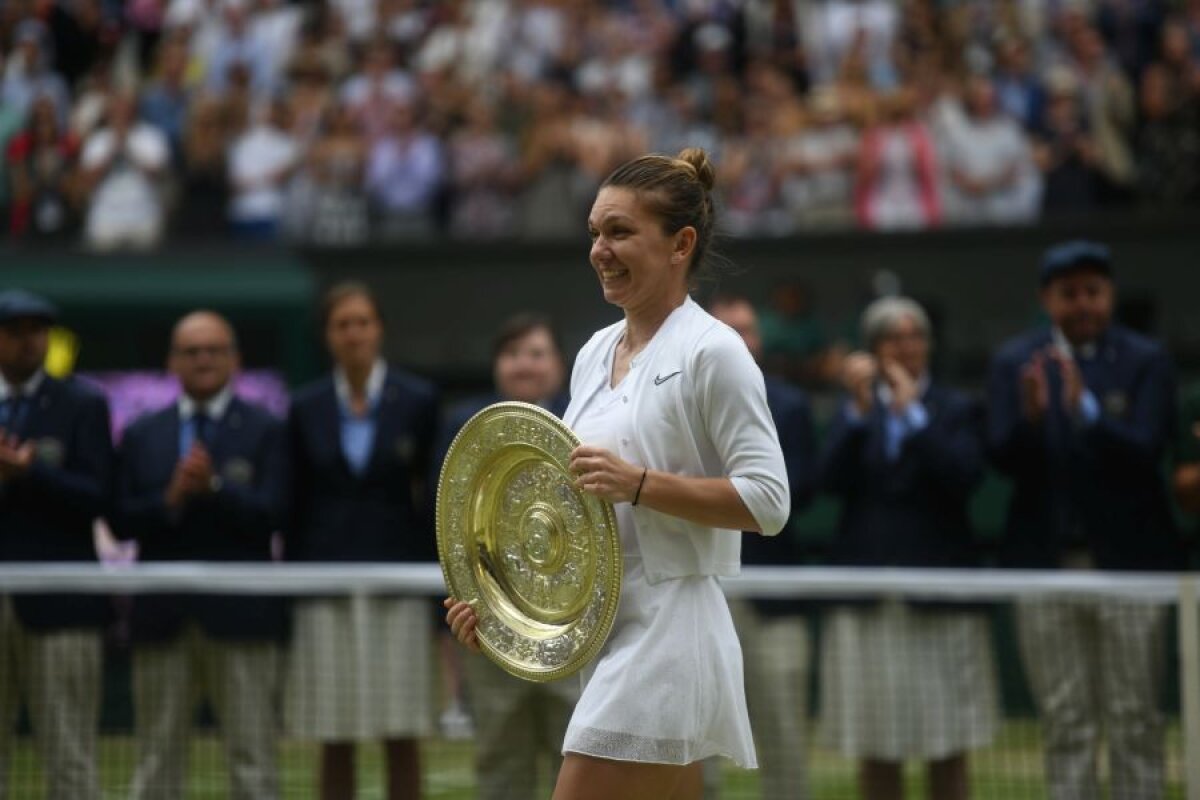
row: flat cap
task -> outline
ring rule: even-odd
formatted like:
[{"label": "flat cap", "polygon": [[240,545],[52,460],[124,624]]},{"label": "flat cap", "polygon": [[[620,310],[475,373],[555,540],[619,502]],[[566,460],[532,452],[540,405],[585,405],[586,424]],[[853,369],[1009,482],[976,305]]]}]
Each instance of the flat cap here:
[{"label": "flat cap", "polygon": [[1057,277],[1073,270],[1085,267],[1112,277],[1112,259],[1110,249],[1105,245],[1095,242],[1083,240],[1075,240],[1056,245],[1047,250],[1043,256],[1040,273],[1040,285],[1044,287]]},{"label": "flat cap", "polygon": [[6,324],[21,319],[37,319],[52,323],[58,319],[58,309],[46,299],[40,296],[22,289],[14,289],[0,292],[0,324]]}]

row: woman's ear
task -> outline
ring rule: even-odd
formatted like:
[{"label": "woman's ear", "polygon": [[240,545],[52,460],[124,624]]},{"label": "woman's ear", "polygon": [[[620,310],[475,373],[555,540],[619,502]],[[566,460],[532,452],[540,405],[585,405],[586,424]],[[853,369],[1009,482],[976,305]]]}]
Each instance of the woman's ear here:
[{"label": "woman's ear", "polygon": [[674,248],[672,255],[672,264],[684,263],[688,260],[694,251],[697,239],[697,232],[695,228],[691,226],[685,226],[675,234]]}]

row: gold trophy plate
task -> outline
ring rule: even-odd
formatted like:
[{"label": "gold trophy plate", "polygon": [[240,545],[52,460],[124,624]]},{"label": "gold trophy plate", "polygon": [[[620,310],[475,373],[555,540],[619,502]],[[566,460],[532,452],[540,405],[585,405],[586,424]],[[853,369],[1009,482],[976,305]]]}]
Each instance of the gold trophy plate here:
[{"label": "gold trophy plate", "polygon": [[580,441],[561,420],[536,405],[505,401],[483,409],[467,422],[449,448],[438,483],[436,522],[439,560],[452,597],[471,603],[478,616],[477,635],[483,653],[514,676],[537,682],[559,679],[577,672],[597,654],[611,630],[619,599],[622,564],[617,526],[611,503],[578,490],[568,469],[570,453]]}]

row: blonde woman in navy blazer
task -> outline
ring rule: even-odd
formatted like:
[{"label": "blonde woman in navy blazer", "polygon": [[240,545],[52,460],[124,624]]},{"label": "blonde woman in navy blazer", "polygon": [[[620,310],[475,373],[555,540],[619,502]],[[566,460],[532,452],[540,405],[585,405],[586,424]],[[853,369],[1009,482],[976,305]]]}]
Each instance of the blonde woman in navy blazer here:
[{"label": "blonde woman in navy blazer", "polygon": [[[333,374],[296,393],[289,419],[290,457],[293,465],[291,522],[288,527],[287,558],[313,562],[405,562],[437,560],[423,484],[436,425],[437,397],[432,384],[386,364],[380,356],[384,327],[376,300],[364,284],[342,284],[328,291],[323,308],[324,334],[335,363]],[[287,710],[292,735],[322,742],[321,797],[330,800],[354,797],[354,742],[381,739],[385,742],[389,800],[420,797],[419,737],[433,733],[432,615],[424,598],[372,597],[364,627],[352,616],[349,597],[300,600],[296,605]]]}]

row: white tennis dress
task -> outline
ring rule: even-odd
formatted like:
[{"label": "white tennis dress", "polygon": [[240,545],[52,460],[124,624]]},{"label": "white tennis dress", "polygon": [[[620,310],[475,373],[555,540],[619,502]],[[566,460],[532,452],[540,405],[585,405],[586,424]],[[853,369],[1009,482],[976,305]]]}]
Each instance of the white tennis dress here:
[{"label": "white tennis dress", "polygon": [[[629,502],[614,505],[625,564],[619,608],[610,637],[595,660],[582,672],[583,690],[567,730],[563,750],[609,759],[682,765],[720,754],[731,758],[742,767],[755,768],[757,764],[745,698],[742,655],[725,597],[715,576],[690,576],[649,584],[637,543],[635,515]],[[573,427],[582,442],[620,453],[619,444],[631,438],[630,403],[623,390],[628,378],[614,389],[605,380],[593,397],[574,399],[583,408]]]}]

